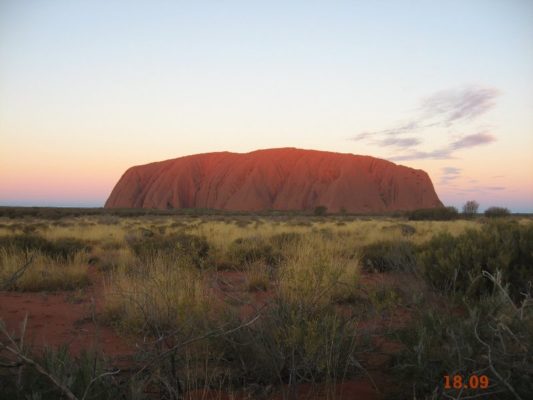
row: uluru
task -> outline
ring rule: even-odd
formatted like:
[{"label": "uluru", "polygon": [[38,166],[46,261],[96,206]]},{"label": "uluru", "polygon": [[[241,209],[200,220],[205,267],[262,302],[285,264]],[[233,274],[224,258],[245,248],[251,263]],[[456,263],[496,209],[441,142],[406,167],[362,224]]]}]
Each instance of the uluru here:
[{"label": "uluru", "polygon": [[438,207],[443,206],[426,171],[411,168],[369,156],[291,148],[280,148],[253,151],[248,153],[218,152],[193,155],[132,167],[126,171],[115,186],[105,204],[105,208],[146,208],[165,209],[200,208],[241,211],[284,210],[311,210],[318,206],[325,206],[330,212],[375,213]]}]

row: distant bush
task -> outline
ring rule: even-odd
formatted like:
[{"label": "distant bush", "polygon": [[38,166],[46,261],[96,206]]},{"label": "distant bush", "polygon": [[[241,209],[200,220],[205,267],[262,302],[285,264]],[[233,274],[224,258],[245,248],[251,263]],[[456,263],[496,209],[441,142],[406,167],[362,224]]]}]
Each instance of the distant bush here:
[{"label": "distant bush", "polygon": [[314,215],[317,216],[325,216],[327,213],[327,207],[323,206],[316,206],[314,210]]},{"label": "distant bush", "polygon": [[458,218],[458,212],[457,208],[453,207],[437,207],[439,208],[421,209],[415,210],[408,213],[408,219],[413,220],[453,220]]},{"label": "distant bush", "polygon": [[485,210],[484,214],[486,217],[493,218],[506,217],[510,215],[510,211],[506,208],[502,207],[489,207],[489,208]]},{"label": "distant bush", "polygon": [[413,270],[416,265],[416,254],[414,246],[411,242],[404,240],[393,240],[389,241],[379,241],[363,247],[361,251],[361,262],[363,270],[370,272],[384,272]]},{"label": "distant bush", "polygon": [[442,233],[435,236],[424,245],[419,258],[425,278],[435,287],[446,292],[453,292],[475,294],[480,295],[493,289],[490,281],[477,279],[484,270],[494,275],[501,271],[503,284],[508,284],[511,296],[515,299],[520,298],[520,292],[526,289],[533,280],[533,225],[523,226],[516,223],[508,222],[494,223],[485,225],[483,230],[467,230],[462,234],[455,237],[447,233]]},{"label": "distant bush", "polygon": [[474,216],[477,212],[479,207],[479,203],[474,200],[469,200],[464,204],[463,209],[463,215],[470,217]]},{"label": "distant bush", "polygon": [[403,237],[404,236],[411,236],[416,233],[416,228],[412,226],[413,225],[398,223],[400,224],[396,224],[388,226],[385,226],[381,229],[384,231],[400,231]]}]

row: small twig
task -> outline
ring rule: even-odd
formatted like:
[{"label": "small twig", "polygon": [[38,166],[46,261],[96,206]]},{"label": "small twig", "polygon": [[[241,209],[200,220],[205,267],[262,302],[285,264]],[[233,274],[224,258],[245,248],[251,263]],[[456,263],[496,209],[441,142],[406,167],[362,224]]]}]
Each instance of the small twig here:
[{"label": "small twig", "polygon": [[522,400],[522,398],[515,390],[499,373],[495,368],[492,362],[492,353],[490,345],[481,339],[477,330],[477,323],[474,329],[474,333],[478,341],[487,348],[487,356],[489,363],[489,368],[496,376],[518,400]]},{"label": "small twig", "polygon": [[92,379],[88,385],[87,386],[81,399],[81,400],[85,400],[87,395],[88,395],[90,387],[97,381],[102,378],[106,376],[116,375],[117,374],[121,372],[118,368],[117,370],[110,372],[103,373],[96,377]]}]

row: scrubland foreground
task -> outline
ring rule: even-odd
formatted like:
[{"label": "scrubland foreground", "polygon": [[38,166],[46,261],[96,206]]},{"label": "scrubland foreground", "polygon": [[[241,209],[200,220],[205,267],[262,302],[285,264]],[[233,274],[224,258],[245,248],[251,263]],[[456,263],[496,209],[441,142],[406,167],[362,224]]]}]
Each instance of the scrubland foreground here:
[{"label": "scrubland foreground", "polygon": [[528,399],[533,392],[533,302],[530,295],[533,278],[533,220],[526,217],[484,218],[440,222],[382,218],[275,216],[137,216],[84,215],[51,220],[37,218],[0,218],[0,398],[5,399],[408,399]]}]

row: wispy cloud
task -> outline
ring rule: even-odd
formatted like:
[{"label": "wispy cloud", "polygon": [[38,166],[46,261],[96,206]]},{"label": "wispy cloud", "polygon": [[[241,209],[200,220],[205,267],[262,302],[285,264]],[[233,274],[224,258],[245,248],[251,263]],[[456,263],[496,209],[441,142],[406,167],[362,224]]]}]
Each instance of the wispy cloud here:
[{"label": "wispy cloud", "polygon": [[507,190],[507,188],[502,186],[473,186],[471,187],[462,189],[461,192],[468,193],[473,192],[478,193],[476,192],[491,191],[500,191]]},{"label": "wispy cloud", "polygon": [[446,90],[435,93],[422,100],[415,116],[405,122],[388,129],[362,132],[349,139],[355,141],[364,141],[383,147],[390,147],[402,152],[388,159],[398,161],[421,159],[448,159],[455,158],[454,153],[459,150],[478,146],[493,142],[497,139],[491,134],[485,131],[473,134],[464,135],[458,139],[454,139],[448,144],[432,150],[422,150],[417,147],[423,143],[422,137],[418,137],[425,130],[432,128],[443,128],[465,129],[466,124],[477,119],[495,106],[495,101],[500,93],[498,89],[476,86],[471,86],[458,89]]},{"label": "wispy cloud", "polygon": [[383,130],[369,131],[360,133],[357,135],[350,138],[350,140],[357,141],[366,139],[375,136],[394,136],[418,130],[420,127],[418,121],[412,121],[405,123],[393,128]]},{"label": "wispy cloud", "polygon": [[441,91],[434,94],[423,100],[421,107],[423,119],[433,118],[437,118],[445,125],[449,125],[455,122],[463,120],[471,120],[478,117],[494,107],[496,98],[500,93],[497,89],[473,86],[460,89]]},{"label": "wispy cloud", "polygon": [[447,185],[459,178],[461,173],[461,169],[456,167],[445,167],[443,168],[442,169],[442,173],[441,178],[439,183],[443,185]]},{"label": "wispy cloud", "polygon": [[438,149],[431,151],[413,151],[409,153],[396,156],[389,157],[390,160],[397,161],[403,161],[419,159],[431,159],[440,160],[449,159],[453,158],[450,151],[447,149]]},{"label": "wispy cloud", "polygon": [[477,133],[478,134],[466,135],[459,139],[452,142],[447,146],[434,150],[426,152],[422,151],[412,151],[412,152],[396,156],[390,157],[391,160],[400,161],[419,159],[434,159],[438,160],[455,158],[453,153],[458,150],[474,147],[493,142],[497,139],[494,136],[485,132]]},{"label": "wispy cloud", "polygon": [[409,148],[417,145],[421,143],[420,139],[414,137],[404,138],[389,137],[376,141],[375,143],[381,146],[389,147],[404,148]]},{"label": "wispy cloud", "polygon": [[484,132],[465,136],[460,139],[453,142],[449,145],[450,150],[455,150],[477,146],[490,143],[496,140],[494,136],[487,133]]}]

